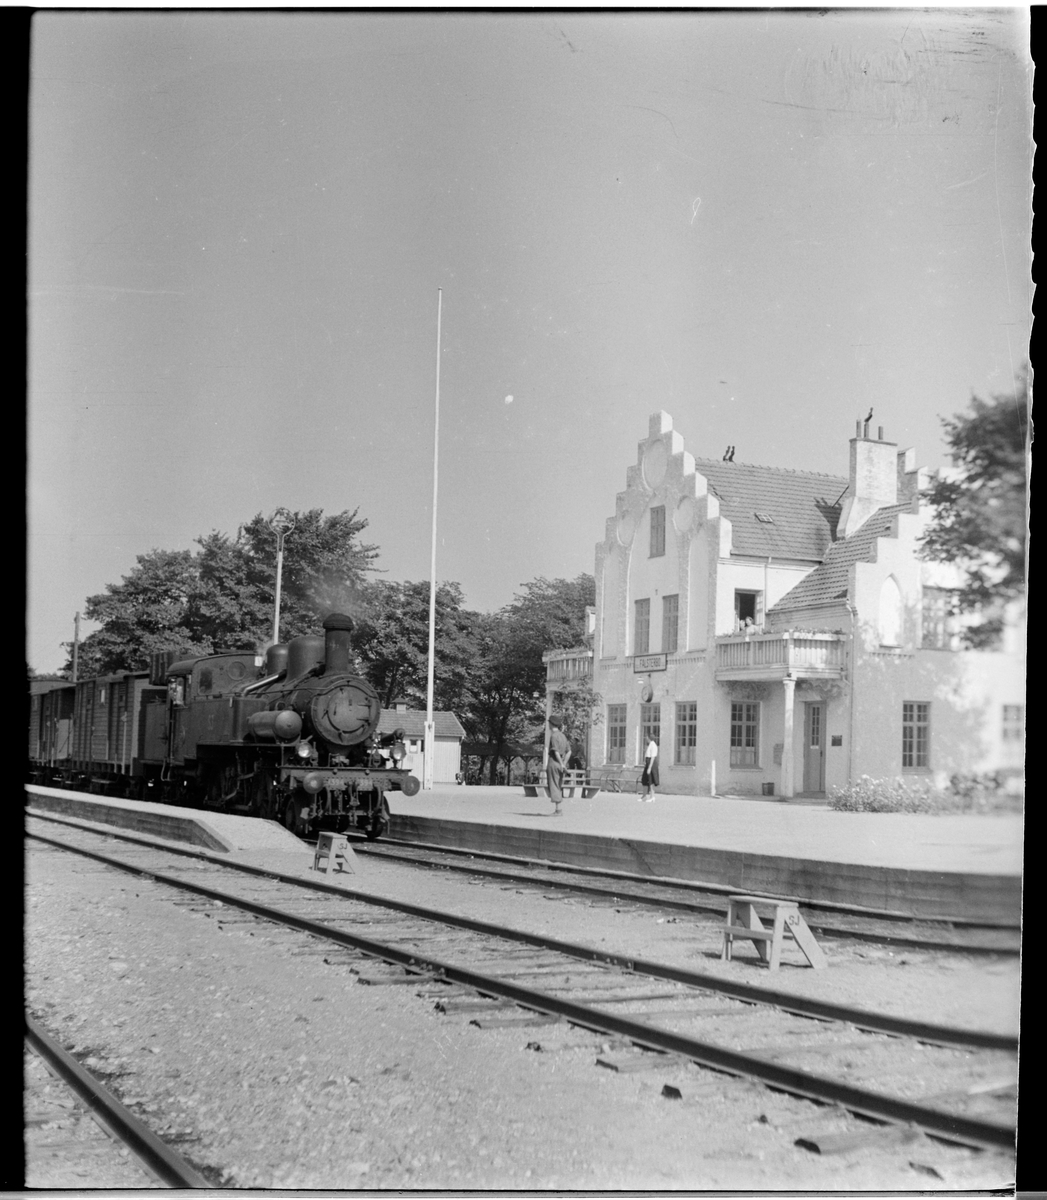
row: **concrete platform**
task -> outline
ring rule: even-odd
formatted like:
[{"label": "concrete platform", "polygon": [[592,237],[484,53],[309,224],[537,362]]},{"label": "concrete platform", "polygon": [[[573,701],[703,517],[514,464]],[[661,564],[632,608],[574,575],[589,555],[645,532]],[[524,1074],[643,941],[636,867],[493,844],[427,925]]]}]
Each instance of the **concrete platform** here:
[{"label": "concrete platform", "polygon": [[662,796],[650,804],[631,796],[603,793],[591,798],[564,799],[560,818],[546,798],[525,796],[522,788],[447,787],[409,797],[391,792],[392,835],[445,845],[723,885],[741,892],[758,892],[915,916],[963,918],[1013,924],[1020,921],[1023,823],[1021,816],[993,816],[839,813],[818,802]]},{"label": "concrete platform", "polygon": [[[831,812],[824,804],[743,799],[661,796],[653,803],[639,802],[635,796],[608,794],[564,800],[559,818],[546,798],[525,796],[522,788],[449,786],[407,797],[401,792],[388,793],[392,813],[391,836],[451,847],[716,884],[742,893],[761,893],[921,917],[957,918],[1016,925],[1020,922],[1023,820],[1020,816],[939,816]],[[251,860],[311,861],[311,849],[275,822],[31,786],[26,797],[33,807],[134,830]]]},{"label": "concrete platform", "polygon": [[311,852],[307,846],[277,822],[243,817],[189,808],[90,795],[78,792],[30,785],[26,787],[27,805],[45,811],[121,828],[167,840],[195,845],[220,854],[263,853],[293,853],[308,857]]}]

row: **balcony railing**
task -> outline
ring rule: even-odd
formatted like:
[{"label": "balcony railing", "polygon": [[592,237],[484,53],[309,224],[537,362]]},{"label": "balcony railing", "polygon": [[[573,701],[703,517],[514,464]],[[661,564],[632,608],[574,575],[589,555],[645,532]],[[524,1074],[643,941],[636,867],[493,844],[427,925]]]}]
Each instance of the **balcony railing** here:
[{"label": "balcony railing", "polygon": [[745,635],[734,635],[717,638],[716,674],[718,678],[778,678],[786,675],[842,677],[845,665],[845,635],[801,631]]},{"label": "balcony railing", "polygon": [[593,651],[587,647],[560,649],[544,652],[543,657],[547,673],[546,683],[548,687],[576,684],[592,680],[592,670]]}]

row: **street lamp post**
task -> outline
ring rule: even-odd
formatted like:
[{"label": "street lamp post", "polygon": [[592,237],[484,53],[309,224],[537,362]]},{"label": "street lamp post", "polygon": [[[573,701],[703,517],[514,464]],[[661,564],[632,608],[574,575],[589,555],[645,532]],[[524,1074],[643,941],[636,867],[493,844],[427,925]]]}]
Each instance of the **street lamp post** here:
[{"label": "street lamp post", "polygon": [[286,537],[295,528],[295,521],[292,515],[285,509],[281,508],[276,511],[269,522],[270,528],[274,531],[277,542],[277,555],[274,612],[272,641],[274,645],[279,642],[280,611],[281,605],[282,573],[284,541]]}]

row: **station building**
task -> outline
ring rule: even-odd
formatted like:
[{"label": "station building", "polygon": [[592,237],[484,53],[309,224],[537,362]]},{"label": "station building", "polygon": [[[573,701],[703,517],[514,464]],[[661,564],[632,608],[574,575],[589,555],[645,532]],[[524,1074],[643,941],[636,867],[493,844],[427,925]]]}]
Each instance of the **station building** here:
[{"label": "station building", "polygon": [[1019,777],[1024,760],[1025,616],[1013,614],[999,649],[963,650],[948,599],[959,579],[948,567],[919,559],[917,542],[929,516],[919,494],[929,481],[913,456],[860,425],[850,443],[849,475],[836,476],[693,457],[667,412],[653,414],[595,555],[596,603],[590,646],[546,655],[550,697],[586,675],[600,698],[601,719],[590,729],[590,770],[639,765],[649,736],[660,744],[661,791],[681,794],[818,795],[866,775],[873,778],[930,777],[941,787],[953,775],[1000,771]]}]

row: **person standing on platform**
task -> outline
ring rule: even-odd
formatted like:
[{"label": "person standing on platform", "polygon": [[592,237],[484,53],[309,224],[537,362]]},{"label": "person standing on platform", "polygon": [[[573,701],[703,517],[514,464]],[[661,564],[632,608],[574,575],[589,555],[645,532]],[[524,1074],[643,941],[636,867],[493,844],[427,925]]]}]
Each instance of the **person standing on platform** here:
[{"label": "person standing on platform", "polygon": [[655,790],[659,783],[658,760],[658,744],[652,735],[645,750],[643,772],[641,781],[645,789],[641,801],[655,802]]},{"label": "person standing on platform", "polygon": [[562,719],[554,716],[549,719],[550,735],[547,774],[547,783],[549,796],[555,807],[554,815],[559,815],[563,796],[562,786],[565,768],[570,755],[570,745],[562,730]]}]

